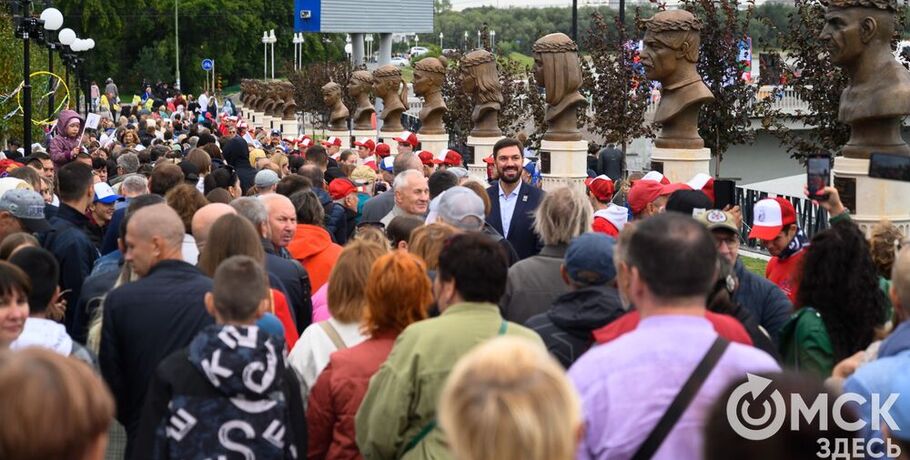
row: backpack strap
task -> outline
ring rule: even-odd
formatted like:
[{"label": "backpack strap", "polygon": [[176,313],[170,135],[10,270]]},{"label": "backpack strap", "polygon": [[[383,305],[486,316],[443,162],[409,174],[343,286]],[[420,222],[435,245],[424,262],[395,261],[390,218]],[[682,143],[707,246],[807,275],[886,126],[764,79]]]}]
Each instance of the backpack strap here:
[{"label": "backpack strap", "polygon": [[652,458],[686,410],[719,360],[722,356],[730,343],[726,340],[718,336],[707,352],[689,377],[657,424],[637,450],[631,460],[646,460]]},{"label": "backpack strap", "polygon": [[347,347],[337,330],[336,330],[328,320],[318,323],[323,331],[324,331],[336,348],[336,350],[342,350],[347,348]]}]

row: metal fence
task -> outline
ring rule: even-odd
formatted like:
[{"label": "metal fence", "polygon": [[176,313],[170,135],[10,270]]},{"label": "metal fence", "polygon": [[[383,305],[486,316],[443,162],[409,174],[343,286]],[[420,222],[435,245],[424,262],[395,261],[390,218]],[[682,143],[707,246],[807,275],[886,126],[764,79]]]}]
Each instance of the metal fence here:
[{"label": "metal fence", "polygon": [[[826,211],[806,198],[779,195],[791,202],[795,209],[798,225],[810,239],[817,233],[828,227],[828,217]],[[753,249],[759,249],[758,241],[748,239],[748,235],[751,229],[754,219],[754,204],[758,201],[768,197],[769,193],[736,187],[735,192],[735,201],[742,211],[743,223],[741,231],[741,236],[746,245]]]}]

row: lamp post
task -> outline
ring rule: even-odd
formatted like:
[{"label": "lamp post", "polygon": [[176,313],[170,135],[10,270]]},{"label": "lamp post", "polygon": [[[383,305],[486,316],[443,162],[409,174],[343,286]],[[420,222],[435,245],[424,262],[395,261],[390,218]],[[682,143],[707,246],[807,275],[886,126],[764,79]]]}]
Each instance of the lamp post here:
[{"label": "lamp post", "polygon": [[468,41],[468,32],[466,31],[464,31],[464,35],[463,44],[464,50],[467,51]]},{"label": "lamp post", "polygon": [[294,70],[298,70],[300,66],[300,57],[298,51],[298,46],[302,37],[300,33],[294,33],[292,41],[294,48]]},{"label": "lamp post", "polygon": [[[48,48],[48,72],[53,74],[54,70],[53,65],[54,51],[59,45],[51,36],[51,32],[57,30],[62,26],[63,20],[62,13],[58,18],[59,11],[52,8],[50,0],[45,0],[46,9],[42,13],[41,18],[44,22],[44,27],[46,31],[45,42]],[[49,119],[53,116],[55,105],[55,88],[52,79],[48,79],[48,114],[47,118]]]},{"label": "lamp post", "polygon": [[264,30],[261,40],[264,46],[264,73],[263,80],[266,80],[268,77],[268,48],[269,38],[268,33]]},{"label": "lamp post", "polygon": [[16,37],[23,39],[23,71],[24,77],[23,82],[22,95],[25,102],[23,106],[24,150],[25,156],[30,156],[32,143],[31,130],[32,108],[30,74],[30,39],[35,38],[40,38],[43,30],[52,31],[59,30],[63,22],[62,12],[54,8],[47,8],[41,13],[40,18],[33,17],[30,12],[31,0],[19,0],[13,5],[22,11],[20,15],[13,14],[16,26]]},{"label": "lamp post", "polygon": [[477,30],[477,49],[482,48],[481,38],[481,34],[480,30]]},{"label": "lamp post", "polygon": [[443,47],[443,34],[441,31],[439,34],[440,48],[441,51]]},{"label": "lamp post", "polygon": [[179,26],[178,22],[179,0],[175,0],[175,67],[175,81],[176,91],[181,89],[180,75],[179,46]]},{"label": "lamp post", "polygon": [[367,34],[365,38],[365,42],[367,43],[367,53],[368,59],[367,57],[368,62],[372,62],[372,51],[373,35],[371,34]]},{"label": "lamp post", "polygon": [[495,52],[495,38],[496,34],[495,30],[492,30],[490,33],[490,38],[491,52]]},{"label": "lamp post", "polygon": [[271,79],[275,79],[274,72],[275,74],[274,54],[275,48],[275,44],[277,40],[274,29],[270,29],[269,42],[272,46],[271,53],[271,67],[272,65],[271,74]]}]

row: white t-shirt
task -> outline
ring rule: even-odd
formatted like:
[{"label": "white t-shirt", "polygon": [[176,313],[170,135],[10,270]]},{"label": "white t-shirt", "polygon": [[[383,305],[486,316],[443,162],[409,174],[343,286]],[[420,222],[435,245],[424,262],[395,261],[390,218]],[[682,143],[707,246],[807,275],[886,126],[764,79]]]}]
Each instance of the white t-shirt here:
[{"label": "white t-shirt", "polygon": [[204,94],[198,98],[198,102],[199,106],[201,112],[205,112],[208,110],[208,106],[209,98]]},{"label": "white t-shirt", "polygon": [[[338,350],[329,337],[318,323],[314,323],[307,327],[289,354],[288,359],[289,364],[297,373],[300,378],[302,394],[305,408],[307,403],[309,394],[319,375],[327,365],[331,354]],[[359,323],[341,323],[332,318],[328,318],[329,323],[335,328],[345,345],[349,348],[363,342],[367,338],[361,333]]]}]

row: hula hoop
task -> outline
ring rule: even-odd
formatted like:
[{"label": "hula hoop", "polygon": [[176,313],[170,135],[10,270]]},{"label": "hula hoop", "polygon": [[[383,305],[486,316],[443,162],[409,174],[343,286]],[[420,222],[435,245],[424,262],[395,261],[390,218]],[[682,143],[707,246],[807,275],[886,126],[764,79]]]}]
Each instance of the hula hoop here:
[{"label": "hula hoop", "polygon": [[[63,107],[67,105],[70,97],[70,94],[68,86],[63,78],[56,74],[46,71],[37,71],[30,74],[30,79],[42,75],[48,75],[57,78],[64,90],[64,96],[53,111],[53,115],[51,117],[41,120],[32,119],[32,123],[39,125],[48,125],[53,124],[56,120],[56,115]],[[21,89],[16,95],[18,110],[24,112],[21,102]],[[20,89],[23,84],[24,86],[24,80],[20,85]]]}]

